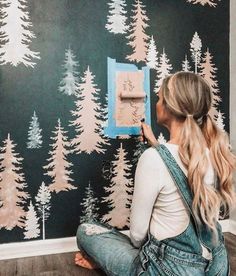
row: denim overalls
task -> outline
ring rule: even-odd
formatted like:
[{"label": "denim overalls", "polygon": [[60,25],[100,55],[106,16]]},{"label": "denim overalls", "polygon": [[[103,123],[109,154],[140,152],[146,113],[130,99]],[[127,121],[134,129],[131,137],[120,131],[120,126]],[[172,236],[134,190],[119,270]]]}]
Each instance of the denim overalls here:
[{"label": "denim overalls", "polygon": [[[220,225],[217,223],[218,241],[212,241],[212,231],[202,223],[201,226],[197,223],[191,207],[193,197],[191,192],[185,175],[167,148],[163,145],[158,145],[156,148],[167,167],[172,178],[182,196],[184,202],[190,213],[190,223],[184,232],[175,237],[159,241],[149,233],[146,243],[139,249],[134,248],[128,237],[109,226],[94,222],[83,223],[79,226],[77,234],[77,240],[79,248],[84,251],[105,271],[107,275],[122,276],[180,276],[229,276],[229,264]],[[210,258],[206,259],[202,257],[202,246],[208,249]]]}]

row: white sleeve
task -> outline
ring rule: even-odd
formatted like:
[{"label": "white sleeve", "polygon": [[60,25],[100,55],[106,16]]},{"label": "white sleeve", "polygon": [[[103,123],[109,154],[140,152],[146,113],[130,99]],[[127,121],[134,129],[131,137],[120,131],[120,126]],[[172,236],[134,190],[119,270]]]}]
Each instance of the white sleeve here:
[{"label": "white sleeve", "polygon": [[132,244],[136,247],[140,247],[144,241],[146,237],[148,230],[153,208],[154,204],[156,200],[157,196],[161,189],[163,184],[161,180],[161,176],[160,169],[158,169],[160,162],[163,162],[160,157],[157,151],[153,148],[149,148],[142,154],[138,162],[135,174],[135,178],[134,191],[132,202],[130,220],[130,237]]}]

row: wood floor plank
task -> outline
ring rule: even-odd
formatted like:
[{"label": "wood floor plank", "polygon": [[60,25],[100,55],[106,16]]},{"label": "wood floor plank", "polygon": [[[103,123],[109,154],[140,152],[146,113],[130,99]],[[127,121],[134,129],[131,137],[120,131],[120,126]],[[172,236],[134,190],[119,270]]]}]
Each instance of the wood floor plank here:
[{"label": "wood floor plank", "polygon": [[77,276],[79,275],[84,276],[104,276],[105,274],[101,272],[97,271],[92,271],[79,267],[74,264],[74,253],[65,253],[61,254],[58,254],[32,257],[15,259],[10,260],[0,261],[0,276]]},{"label": "wood floor plank", "polygon": [[227,249],[230,263],[231,269],[231,276],[236,276],[236,236],[230,233],[227,233],[223,236],[225,236],[225,242]]},{"label": "wood floor plank", "polygon": [[[0,261],[0,276],[106,276],[103,272],[99,271],[91,270],[84,269],[75,265],[74,262],[74,258],[75,252],[71,253],[55,254],[53,255],[39,256],[24,258]],[[231,276],[236,276],[236,236],[229,233],[225,233],[225,238],[226,246],[228,251],[231,267]]]}]

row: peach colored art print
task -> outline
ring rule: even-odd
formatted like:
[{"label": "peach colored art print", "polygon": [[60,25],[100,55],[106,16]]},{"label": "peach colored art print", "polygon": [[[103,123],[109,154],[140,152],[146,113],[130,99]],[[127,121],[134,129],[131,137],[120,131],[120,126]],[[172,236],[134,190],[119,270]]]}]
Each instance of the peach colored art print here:
[{"label": "peach colored art print", "polygon": [[116,110],[115,117],[117,126],[140,126],[140,122],[142,118],[145,118],[145,104],[146,94],[143,89],[144,73],[141,71],[134,72],[116,72]]}]

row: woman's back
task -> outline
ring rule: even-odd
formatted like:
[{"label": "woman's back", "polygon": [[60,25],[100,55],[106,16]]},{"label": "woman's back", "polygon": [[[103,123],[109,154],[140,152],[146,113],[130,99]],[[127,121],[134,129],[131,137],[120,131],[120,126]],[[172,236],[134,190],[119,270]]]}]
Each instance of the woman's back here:
[{"label": "woman's back", "polygon": [[[156,239],[161,240],[179,235],[181,233],[186,229],[189,223],[189,213],[184,204],[181,196],[170,174],[158,152],[157,152],[155,148],[149,148],[144,152],[139,161],[136,172],[135,179],[135,190],[133,199],[131,219],[131,236],[139,243],[141,238],[145,238],[143,229],[147,227],[147,221],[150,217],[149,214],[151,210],[150,232]],[[184,173],[188,174],[183,164],[180,159],[178,152],[178,145],[166,143],[166,146],[169,150]],[[204,179],[206,185],[213,185],[214,181],[214,171],[212,166],[209,162],[209,167]],[[141,207],[140,202],[141,200],[145,202],[145,205]],[[144,213],[140,221],[140,212]],[[206,154],[209,155],[208,150],[206,150]],[[150,193],[153,196],[150,198]],[[138,228],[141,231],[138,233]],[[154,205],[152,202],[154,199]]]}]

